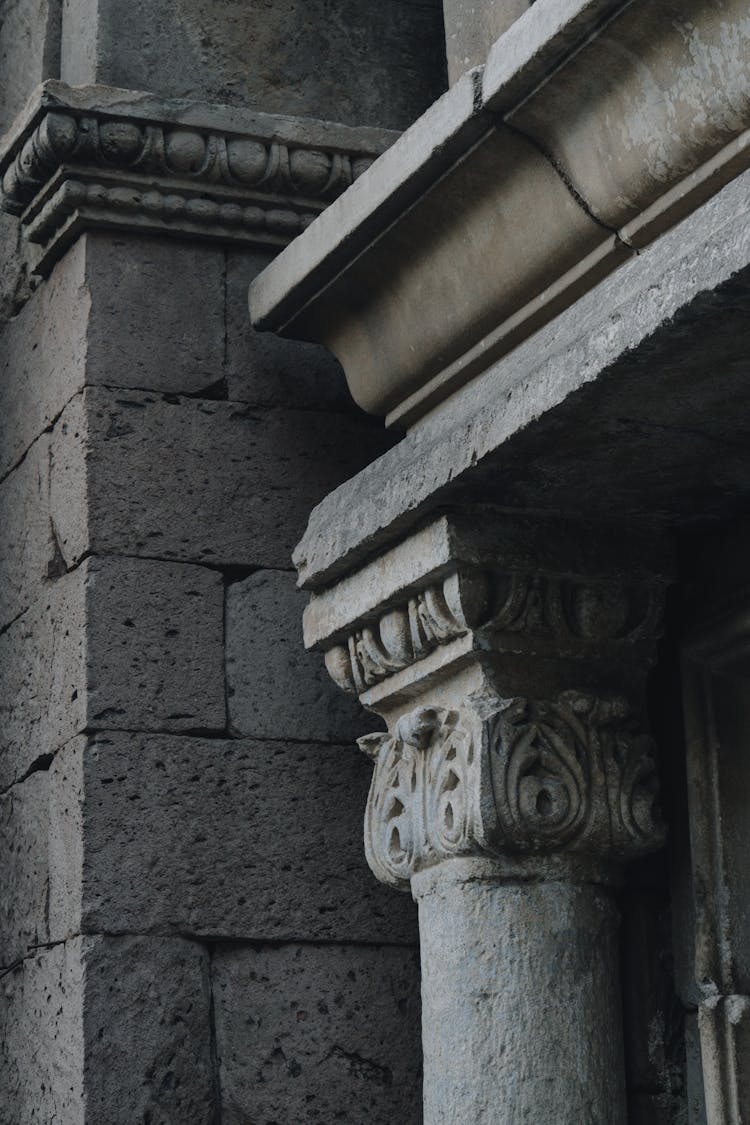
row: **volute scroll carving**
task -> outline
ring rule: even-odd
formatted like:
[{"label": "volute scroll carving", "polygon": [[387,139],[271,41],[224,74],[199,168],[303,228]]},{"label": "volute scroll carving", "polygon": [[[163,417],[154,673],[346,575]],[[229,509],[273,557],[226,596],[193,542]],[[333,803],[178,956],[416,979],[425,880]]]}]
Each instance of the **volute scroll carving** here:
[{"label": "volute scroll carving", "polygon": [[615,863],[654,851],[663,843],[664,831],[658,811],[658,787],[651,739],[638,728],[637,719],[625,699],[568,691],[551,700],[516,698],[498,701],[497,710],[486,720],[439,708],[420,708],[398,720],[393,733],[370,735],[360,740],[360,747],[375,761],[365,821],[366,856],[379,880],[406,890],[415,873],[457,856],[508,857],[578,856]]}]

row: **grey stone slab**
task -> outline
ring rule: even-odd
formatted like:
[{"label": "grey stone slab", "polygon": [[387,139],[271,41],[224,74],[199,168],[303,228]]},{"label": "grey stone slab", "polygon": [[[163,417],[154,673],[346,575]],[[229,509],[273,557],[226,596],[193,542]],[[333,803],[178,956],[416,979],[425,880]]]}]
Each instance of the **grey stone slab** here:
[{"label": "grey stone slab", "polygon": [[208,957],[202,947],[185,941],[93,937],[74,940],[39,953],[0,981],[0,1023],[3,1060],[1,1112],[3,1125],[27,1125],[57,1121],[77,1125],[92,1121],[118,1125],[150,1121],[170,1125],[209,1125],[214,1119],[215,1096],[210,1056]]},{"label": "grey stone slab", "polygon": [[27,956],[30,949],[48,941],[47,909],[49,880],[48,847],[49,810],[48,805],[49,774],[44,770],[33,774],[25,781],[12,787],[0,796],[0,852],[3,858],[3,877],[0,881],[0,970]]},{"label": "grey stone slab", "polygon": [[304,6],[288,0],[270,6],[262,0],[229,0],[218,7],[212,0],[168,1],[157,9],[145,0],[125,10],[117,0],[100,3],[93,0],[65,0],[61,78],[72,85],[102,83],[169,96],[208,100],[231,105],[250,105],[269,113],[300,114],[352,124],[404,128],[434,100],[445,84],[441,0],[387,0],[379,6],[366,0],[345,0],[333,10],[326,0],[309,0]]},{"label": "grey stone slab", "polygon": [[227,252],[226,365],[224,369],[228,400],[247,402],[259,406],[275,406],[311,409],[354,409],[343,372],[337,360],[321,345],[283,339],[270,332],[259,332],[253,329],[248,312],[247,297],[249,284],[270,261],[270,256],[259,253],[243,253],[231,250]]},{"label": "grey stone slab", "polygon": [[25,775],[28,770],[53,752],[86,724],[86,613],[84,588],[86,567],[54,582],[12,626],[0,636],[0,788],[5,788]]},{"label": "grey stone slab", "polygon": [[[606,518],[646,515],[656,507],[659,518],[696,517],[696,504],[718,510],[745,486],[743,412],[736,408],[746,382],[743,330],[744,275],[750,256],[746,173],[546,326],[432,413],[392,450],[321,504],[314,512],[295,557],[305,586],[325,584],[421,519],[438,503],[459,502],[460,489],[469,487],[506,505],[556,512],[563,510]],[[707,479],[705,459],[719,449],[734,460]]]},{"label": "grey stone slab", "polygon": [[84,1081],[88,1119],[110,1125],[131,1125],[135,1122],[152,1122],[164,1125],[211,1125],[215,1120],[216,1093],[211,1059],[209,962],[207,953],[199,944],[177,939],[122,938],[88,938],[81,941],[85,974],[85,1001],[83,1015],[85,1056]]},{"label": "grey stone slab", "polygon": [[[56,554],[49,513],[49,438],[43,434],[32,446],[24,460],[0,484],[0,628],[4,627],[26,610],[40,591],[45,581],[55,573]],[[70,505],[76,505],[80,498],[74,494],[69,497]]]},{"label": "grey stone slab", "polygon": [[350,747],[307,746],[285,742],[207,740],[175,736],[108,733],[73,741],[53,764],[50,918],[55,939],[74,932],[170,931],[214,938],[412,943],[416,940],[416,914],[411,899],[378,885],[365,864],[361,824],[372,767]]},{"label": "grey stone slab", "polygon": [[73,478],[84,459],[88,478],[88,526],[84,529],[73,518],[56,468],[52,486],[52,512],[63,554],[70,565],[87,552],[137,554],[212,564],[285,568],[312,507],[320,498],[366,463],[382,448],[381,429],[366,419],[314,411],[257,410],[243,404],[93,388],[85,393],[83,404],[71,404],[67,417],[83,409],[86,427],[58,425],[53,446],[55,465],[66,465]]},{"label": "grey stone slab", "polygon": [[85,326],[88,314],[89,296],[85,280],[85,245],[80,241],[55,268],[49,280],[36,291],[17,316],[6,325],[0,338],[0,479],[18,462],[34,440],[53,423],[71,397],[83,386],[85,378],[86,348]]},{"label": "grey stone slab", "polygon": [[485,63],[489,51],[497,38],[510,27],[513,22],[530,9],[533,0],[444,0],[445,34],[447,51],[449,80],[453,83],[468,70]]},{"label": "grey stone slab", "polygon": [[87,327],[86,383],[121,387],[132,387],[197,394],[221,380],[225,337],[224,315],[225,255],[222,248],[181,241],[92,232],[84,236],[86,259],[86,281],[91,304]]},{"label": "grey stone slab", "polygon": [[0,134],[4,131],[23,106],[35,86],[48,78],[55,78],[59,72],[61,0],[5,0],[0,11]]},{"label": "grey stone slab", "polygon": [[418,955],[401,949],[292,945],[279,948],[229,948],[217,950],[211,963],[222,1096],[222,1119],[225,1125],[244,1125],[248,1122],[332,1122],[417,1125],[421,1120],[421,1065]]},{"label": "grey stone slab", "polygon": [[4,213],[0,215],[0,326],[17,313],[30,294],[27,264],[22,241],[20,225],[16,217]]},{"label": "grey stone slab", "polygon": [[335,201],[294,243],[277,257],[272,265],[251,287],[250,306],[253,323],[259,328],[279,330],[319,288],[333,276],[411,205],[485,133],[493,126],[493,118],[481,108],[481,73],[476,71],[464,76],[425,113],[340,199]]},{"label": "grey stone slab", "polygon": [[91,726],[157,729],[225,729],[223,662],[223,586],[219,575],[201,568],[141,560],[93,559],[56,581],[0,638],[0,788],[22,776],[39,759],[54,753],[77,733]]},{"label": "grey stone slab", "polygon": [[57,1121],[70,1125],[85,1125],[84,1083],[83,978],[80,941],[38,952],[0,980],[0,1120],[3,1125],[40,1125]]},{"label": "grey stone slab", "polygon": [[297,590],[293,574],[276,571],[259,571],[243,581],[231,584],[227,590],[226,617],[227,689],[230,732],[240,736],[259,738],[331,741],[352,741],[373,729],[375,719],[332,684],[321,654],[305,653],[302,637],[302,616],[307,600],[305,593]]}]

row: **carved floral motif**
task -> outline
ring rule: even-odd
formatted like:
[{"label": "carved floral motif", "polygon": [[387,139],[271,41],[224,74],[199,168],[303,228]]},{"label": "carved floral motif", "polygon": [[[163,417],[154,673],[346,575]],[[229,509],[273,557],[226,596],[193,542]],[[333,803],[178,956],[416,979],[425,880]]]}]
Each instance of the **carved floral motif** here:
[{"label": "carved floral motif", "polygon": [[348,187],[372,162],[376,155],[353,154],[289,145],[283,142],[185,127],[106,118],[102,115],[77,115],[70,112],[56,111],[48,113],[26,142],[5,173],[2,184],[5,209],[19,214],[62,164],[163,176],[315,200],[329,201]]},{"label": "carved floral motif", "polygon": [[345,645],[337,645],[326,654],[328,669],[335,682],[346,691],[359,694],[472,630],[482,628],[488,636],[519,635],[544,638],[570,644],[638,643],[657,634],[661,615],[658,593],[648,587],[626,587],[616,583],[523,573],[489,573],[464,570],[413,595],[406,603],[386,611],[376,620],[353,632]]},{"label": "carved floral motif", "polygon": [[502,701],[496,713],[472,732],[457,713],[423,707],[400,720],[393,734],[369,735],[359,743],[375,764],[365,823],[366,852],[369,864],[379,880],[406,889],[413,874],[455,856],[585,855],[603,860],[623,860],[652,851],[661,844],[664,834],[657,807],[658,790],[651,739],[640,731],[625,699],[566,691],[550,702],[518,698]]}]

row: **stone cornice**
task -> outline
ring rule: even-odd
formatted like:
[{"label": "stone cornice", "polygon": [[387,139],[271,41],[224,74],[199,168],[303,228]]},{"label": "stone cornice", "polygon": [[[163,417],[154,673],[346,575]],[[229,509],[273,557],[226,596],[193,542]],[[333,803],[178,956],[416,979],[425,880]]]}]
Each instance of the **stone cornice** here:
[{"label": "stone cornice", "polygon": [[308,226],[331,201],[349,186],[396,137],[386,131],[363,129],[159,99],[150,95],[99,87],[73,90],[51,81],[43,86],[1,145],[2,208],[19,216],[29,242],[37,248],[37,271],[44,272],[84,226],[99,226],[210,238],[242,244],[283,246]]},{"label": "stone cornice", "polygon": [[[636,0],[616,8],[583,0],[540,0],[495,44],[484,72],[469,74],[422,117],[363,179],[253,283],[250,306],[257,326],[324,342],[341,358],[354,398],[367,409],[404,425],[415,421],[568,306],[742,171],[750,161],[750,92],[746,78],[750,20],[744,0],[717,5],[707,0]],[[581,14],[601,17],[593,28]],[[411,268],[416,244],[420,269]]]}]

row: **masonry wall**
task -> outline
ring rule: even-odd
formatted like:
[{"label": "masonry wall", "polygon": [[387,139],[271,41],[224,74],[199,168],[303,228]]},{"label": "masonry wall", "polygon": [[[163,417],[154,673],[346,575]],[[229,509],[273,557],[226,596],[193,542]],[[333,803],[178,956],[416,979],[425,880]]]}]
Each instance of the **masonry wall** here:
[{"label": "masonry wall", "polygon": [[[417,1122],[421,1119],[418,957],[413,903],[378,886],[363,862],[361,821],[370,769],[352,743],[373,722],[347,703],[301,646],[301,598],[289,558],[314,503],[386,448],[382,426],[352,408],[336,362],[317,348],[253,335],[246,314],[246,288],[269,251],[92,230],[80,237],[30,296],[22,261],[14,256],[19,224],[3,217],[4,311],[10,318],[0,338],[0,833],[6,871],[0,890],[1,1125],[48,1121],[127,1123]],[[60,14],[23,0],[0,7],[2,51],[30,51],[2,74],[3,121],[13,116],[38,80],[49,76],[142,87],[158,74],[158,92],[399,128],[428,105],[441,85],[439,4],[405,3],[335,5],[256,5],[215,5],[179,3],[168,19],[146,5],[119,27],[122,5],[66,1]]]}]

